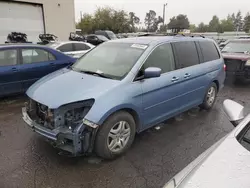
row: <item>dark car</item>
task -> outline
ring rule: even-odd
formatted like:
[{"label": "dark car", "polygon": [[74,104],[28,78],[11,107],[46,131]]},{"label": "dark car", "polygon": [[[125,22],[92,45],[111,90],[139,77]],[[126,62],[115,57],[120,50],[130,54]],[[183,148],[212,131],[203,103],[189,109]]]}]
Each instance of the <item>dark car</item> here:
[{"label": "dark car", "polygon": [[109,40],[108,38],[102,35],[98,35],[93,34],[89,35],[86,37],[87,42],[94,45],[98,45]]},{"label": "dark car", "polygon": [[42,45],[24,44],[16,45],[18,44],[10,44],[8,45],[0,45],[0,96],[4,96],[16,93],[21,93],[26,91],[30,85],[42,77],[61,68],[65,67],[75,62],[75,59],[68,56],[58,51]]},{"label": "dark car", "polygon": [[222,49],[222,53],[225,61],[226,67],[227,77],[231,77],[232,76],[236,82],[238,81],[243,82],[248,79],[250,79],[250,39],[234,39],[236,40],[232,40]]},{"label": "dark car", "polygon": [[113,40],[118,39],[116,35],[111,31],[107,30],[97,30],[99,31],[95,31],[96,36],[97,35],[101,35],[104,36],[110,40]]}]

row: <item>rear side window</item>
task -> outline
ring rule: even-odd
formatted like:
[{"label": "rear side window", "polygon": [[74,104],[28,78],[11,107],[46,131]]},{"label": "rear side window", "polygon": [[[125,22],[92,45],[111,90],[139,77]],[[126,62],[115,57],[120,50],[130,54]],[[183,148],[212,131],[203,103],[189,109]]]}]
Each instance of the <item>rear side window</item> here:
[{"label": "rear side window", "polygon": [[72,43],[68,43],[63,45],[59,47],[58,46],[58,50],[62,52],[69,52],[73,51],[73,44]]},{"label": "rear side window", "polygon": [[82,44],[80,43],[76,43],[74,44],[75,48],[75,51],[79,51],[88,50],[90,49],[90,47],[83,43]]},{"label": "rear side window", "polygon": [[179,42],[173,43],[173,45],[175,49],[176,56],[178,61],[178,68],[183,68],[188,67],[199,64],[199,59],[196,47],[195,42],[191,41],[186,41],[184,42]]},{"label": "rear side window", "polygon": [[17,50],[16,50],[10,49],[12,50],[1,50],[0,53],[0,67],[3,66],[9,66],[16,65],[17,63]]},{"label": "rear side window", "polygon": [[203,57],[203,62],[206,62],[215,60],[220,59],[219,53],[214,43],[210,41],[199,41],[200,46],[202,51]]},{"label": "rear side window", "polygon": [[42,49],[22,49],[22,56],[23,64],[28,64],[32,63],[43,62],[55,60],[55,57],[50,53],[49,52]]},{"label": "rear side window", "polygon": [[164,73],[171,71],[173,71],[175,68],[175,63],[173,54],[171,44],[163,44],[163,45],[156,47],[152,53],[149,56],[142,67],[144,71],[146,68],[153,67],[161,68],[163,74]]}]

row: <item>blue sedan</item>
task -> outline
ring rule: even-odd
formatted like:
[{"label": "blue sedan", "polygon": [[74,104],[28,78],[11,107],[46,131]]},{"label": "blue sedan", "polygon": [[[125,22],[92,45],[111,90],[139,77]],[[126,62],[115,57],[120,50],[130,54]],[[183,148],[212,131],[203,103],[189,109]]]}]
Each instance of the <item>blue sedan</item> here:
[{"label": "blue sedan", "polygon": [[12,44],[10,45],[0,45],[0,96],[4,96],[16,93],[22,93],[26,91],[33,83],[42,77],[61,68],[68,66],[77,60],[64,54],[60,52],[45,46],[29,44]]}]

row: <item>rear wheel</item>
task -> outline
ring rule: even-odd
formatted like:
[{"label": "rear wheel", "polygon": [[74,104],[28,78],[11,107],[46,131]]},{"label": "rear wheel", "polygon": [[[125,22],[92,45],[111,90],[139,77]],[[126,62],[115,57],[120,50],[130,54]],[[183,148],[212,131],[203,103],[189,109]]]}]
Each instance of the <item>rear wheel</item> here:
[{"label": "rear wheel", "polygon": [[129,149],[134,140],[136,129],[135,121],[134,120],[132,116],[128,113],[124,111],[121,111],[114,114],[108,118],[100,128],[100,129],[97,134],[96,138],[95,147],[95,151],[97,154],[99,156],[106,159],[112,159],[123,154],[124,153]]},{"label": "rear wheel", "polygon": [[209,110],[212,108],[216,100],[218,89],[217,90],[217,85],[213,82],[209,87],[207,91],[203,102],[200,106],[202,109]]}]

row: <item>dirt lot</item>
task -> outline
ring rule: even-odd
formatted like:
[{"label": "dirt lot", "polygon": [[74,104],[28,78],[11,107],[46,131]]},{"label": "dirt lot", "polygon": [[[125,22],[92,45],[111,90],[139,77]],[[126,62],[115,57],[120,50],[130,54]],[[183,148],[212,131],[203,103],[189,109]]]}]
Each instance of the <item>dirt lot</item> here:
[{"label": "dirt lot", "polygon": [[40,137],[29,129],[22,120],[21,115],[21,108],[26,97],[12,97],[8,99],[1,99],[0,104],[0,188],[7,188],[88,188],[95,187],[99,188],[110,187],[133,187],[137,188],[142,187],[162,187],[169,179],[210,146],[233,129],[233,127],[226,118],[222,110],[222,101],[227,98],[233,99],[250,108],[250,85],[237,87],[227,86],[220,92],[217,102],[212,111],[208,112],[204,111],[199,111],[195,109],[191,112],[185,114],[174,122],[168,123],[159,130],[151,129],[137,136],[136,140],[132,147],[126,155],[114,161],[100,161],[100,159],[93,157],[87,158],[83,157],[75,158],[70,158],[58,155],[55,149],[53,148]]}]

